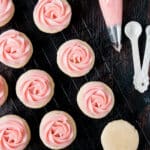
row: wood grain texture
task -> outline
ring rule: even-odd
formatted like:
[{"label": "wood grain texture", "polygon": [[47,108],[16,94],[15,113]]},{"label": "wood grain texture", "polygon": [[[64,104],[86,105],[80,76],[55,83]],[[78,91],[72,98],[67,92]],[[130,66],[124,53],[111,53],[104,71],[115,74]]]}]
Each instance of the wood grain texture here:
[{"label": "wood grain texture", "polygon": [[[150,103],[150,90],[143,94],[140,94],[134,90],[132,83],[133,69],[131,47],[127,38],[123,35],[123,47],[121,53],[119,54],[112,49],[107,33],[102,15],[98,4],[98,0],[68,0],[72,7],[73,13],[71,24],[67,29],[60,33],[53,35],[46,34],[39,31],[34,25],[32,16],[33,10],[37,0],[14,0],[16,8],[15,16],[9,24],[2,28],[0,28],[0,33],[8,29],[13,28],[23,32],[31,39],[34,47],[34,53],[32,59],[24,68],[16,70],[10,68],[0,63],[0,72],[6,79],[9,85],[9,96],[7,101],[4,106],[0,110],[0,116],[12,113],[17,114],[25,118],[28,122],[30,126],[32,134],[32,140],[26,150],[48,150],[42,143],[39,138],[39,124],[44,114],[49,111],[56,109],[67,111],[76,120],[78,132],[77,138],[73,144],[65,150],[101,150],[102,148],[100,142],[100,135],[105,125],[110,121],[122,118],[131,122],[138,130],[140,134],[140,143],[139,150],[150,150],[150,139],[149,135],[150,125],[150,111],[149,107]],[[55,95],[52,101],[44,108],[37,110],[28,109],[20,103],[15,94],[15,86],[17,78],[24,72],[34,68],[43,69],[52,75],[56,84]],[[67,77],[58,68],[56,61],[56,53],[60,45],[65,41],[74,38],[78,38],[87,41],[94,49],[96,56],[96,62],[92,71],[85,77],[75,79]],[[106,118],[99,120],[92,120],[83,115],[77,106],[76,101],[76,95],[82,84],[88,81],[92,81],[93,80],[99,80],[108,84],[114,91],[116,99],[116,104],[114,109]],[[149,0],[124,0],[124,18],[123,27],[129,20],[136,20],[140,22],[144,28],[150,21],[150,11]],[[140,48],[141,60],[143,56],[145,44],[145,35],[144,32],[140,40]]]}]

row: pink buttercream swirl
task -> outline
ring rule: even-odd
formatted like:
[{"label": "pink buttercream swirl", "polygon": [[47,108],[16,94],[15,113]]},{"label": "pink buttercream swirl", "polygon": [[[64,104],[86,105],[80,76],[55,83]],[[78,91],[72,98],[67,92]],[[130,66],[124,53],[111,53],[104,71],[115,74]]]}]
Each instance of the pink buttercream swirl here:
[{"label": "pink buttercream swirl", "polygon": [[0,61],[7,65],[11,67],[20,68],[23,64],[25,65],[28,61],[32,54],[33,49],[32,46],[32,45],[28,38],[22,33],[15,30],[8,30],[0,35]]},{"label": "pink buttercream swirl", "polygon": [[6,117],[2,119],[0,119],[0,149],[3,150],[23,150],[27,145],[30,139],[29,136],[30,138],[29,132],[27,128],[24,124],[21,119],[15,116],[15,117],[8,116],[6,119]]},{"label": "pink buttercream swirl", "polygon": [[4,24],[2,23],[5,22],[12,14],[14,10],[13,5],[13,4],[12,0],[0,0],[0,24]]},{"label": "pink buttercream swirl", "polygon": [[45,104],[50,100],[52,95],[53,95],[54,89],[53,81],[52,80],[46,72],[38,70],[33,70],[26,72],[19,80],[19,81],[17,85],[17,90],[19,93],[20,100],[22,100],[24,104],[28,105],[29,106],[35,107],[37,106],[41,106]]},{"label": "pink buttercream swirl", "polygon": [[47,120],[43,126],[42,130],[40,131],[42,131],[42,135],[47,145],[50,145],[54,147],[65,147],[69,145],[73,138],[73,130],[71,126],[68,122],[68,118],[64,115],[63,114],[59,114],[57,115],[53,115],[55,116],[48,119]]},{"label": "pink buttercream swirl", "polygon": [[89,72],[92,68],[94,64],[94,61],[95,57],[93,52],[90,46],[86,43],[82,41],[78,40],[72,40],[65,43],[65,44],[61,46],[59,51],[58,52],[58,56],[57,61],[58,61],[60,66],[62,70],[71,76],[77,77],[80,76],[84,75]]},{"label": "pink buttercream swirl", "polygon": [[38,24],[40,28],[42,28],[45,32],[47,31],[48,33],[48,31],[52,33],[58,32],[62,30],[67,27],[70,22],[72,14],[71,9],[67,1],[65,0],[39,0],[35,8],[34,12],[35,22],[37,22],[37,26]]},{"label": "pink buttercream swirl", "polygon": [[100,84],[95,84],[89,83],[91,84],[87,85],[83,92],[83,102],[85,106],[87,112],[94,116],[101,117],[103,117],[112,109],[114,102],[112,93],[102,84],[98,83]]}]

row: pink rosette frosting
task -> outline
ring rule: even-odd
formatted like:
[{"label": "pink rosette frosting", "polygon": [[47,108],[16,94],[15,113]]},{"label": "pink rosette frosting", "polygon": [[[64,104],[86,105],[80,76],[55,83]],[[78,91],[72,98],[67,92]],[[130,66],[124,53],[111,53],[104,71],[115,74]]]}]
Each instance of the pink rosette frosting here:
[{"label": "pink rosette frosting", "polygon": [[82,86],[78,94],[77,98],[78,104],[81,110],[88,116],[92,118],[102,118],[106,116],[112,109],[114,105],[114,96],[112,90],[105,84],[101,82],[88,82],[90,83],[86,83],[83,87]]},{"label": "pink rosette frosting", "polygon": [[41,139],[46,146],[53,149],[62,149],[68,146],[72,143],[76,136],[76,126],[74,121],[70,115],[64,112],[60,111],[52,111],[44,116],[41,122],[40,127],[40,135]]},{"label": "pink rosette frosting", "polygon": [[35,7],[34,12],[33,14],[35,23],[40,30],[47,33],[56,33],[61,31],[66,28],[69,24],[71,19],[72,13],[71,8],[69,4],[66,0],[39,0],[36,6]]},{"label": "pink rosette frosting", "polygon": [[14,6],[14,5],[12,1],[13,0],[0,0],[0,27],[4,25],[9,22],[12,17],[14,13],[14,9],[15,11]]},{"label": "pink rosette frosting", "polygon": [[0,149],[3,150],[24,150],[24,149],[28,144],[30,140],[30,130],[26,121],[19,117],[15,115],[7,115],[1,118],[0,119]]},{"label": "pink rosette frosting", "polygon": [[8,86],[4,78],[0,75],[0,106],[2,106],[6,100],[8,95]]},{"label": "pink rosette frosting", "polygon": [[20,68],[24,66],[28,62],[31,57],[33,52],[33,48],[31,43],[29,39],[22,33],[15,30],[8,30],[0,35],[0,61],[6,65],[11,67],[14,68]]},{"label": "pink rosette frosting", "polygon": [[18,97],[22,103],[28,107],[33,108],[40,108],[46,105],[51,99],[54,93],[54,83],[51,77],[46,72],[39,70],[29,70],[20,77],[17,82],[16,88],[16,92]]},{"label": "pink rosette frosting", "polygon": [[59,49],[57,55],[57,62],[59,67],[63,72],[72,77],[79,77],[85,75],[91,70],[93,66],[95,61],[95,57],[94,53],[92,49],[87,43],[80,40],[75,39],[65,42]]}]

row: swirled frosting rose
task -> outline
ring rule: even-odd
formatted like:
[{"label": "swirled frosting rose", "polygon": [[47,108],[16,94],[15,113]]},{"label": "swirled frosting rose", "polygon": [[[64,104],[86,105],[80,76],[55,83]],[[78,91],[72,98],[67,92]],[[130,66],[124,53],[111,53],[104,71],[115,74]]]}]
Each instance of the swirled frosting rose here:
[{"label": "swirled frosting rose", "polygon": [[82,111],[83,113],[92,118],[102,118],[106,116],[112,109],[114,105],[114,96],[112,90],[105,84],[101,82],[95,81],[96,82],[92,81],[94,82],[89,82],[82,86],[78,93],[77,98],[77,102],[79,107]]},{"label": "swirled frosting rose", "polygon": [[27,63],[31,57],[33,52],[33,48],[31,43],[27,36],[19,31],[13,30],[12,29],[5,32],[0,35],[0,61],[6,65],[13,68],[20,68],[27,64]]},{"label": "swirled frosting rose", "polygon": [[56,33],[61,31],[66,28],[69,24],[71,19],[72,13],[71,8],[69,4],[66,0],[39,0],[36,5],[34,11],[33,15],[34,21],[37,27],[42,31],[48,33]]},{"label": "swirled frosting rose", "polygon": [[76,137],[76,126],[74,121],[72,117],[68,114],[62,111],[52,111],[48,113],[43,117],[43,118],[40,125],[40,137],[42,141],[48,148],[55,149],[62,149],[68,146],[73,142]]},{"label": "swirled frosting rose", "polygon": [[6,81],[0,74],[0,106],[2,106],[6,100],[8,95],[8,86]]},{"label": "swirled frosting rose", "polygon": [[15,8],[14,9],[14,5],[12,1],[13,0],[0,0],[0,27],[5,25],[6,24],[10,21],[14,14]]},{"label": "swirled frosting rose", "polygon": [[54,84],[53,80],[49,74],[44,71],[40,70],[33,69],[26,72],[22,75],[20,77],[17,82],[16,87],[16,92],[18,97],[23,104],[28,107],[33,108],[40,108],[44,106],[52,99],[54,92]]},{"label": "swirled frosting rose", "polygon": [[86,42],[76,39],[65,42],[63,45],[61,45],[57,53],[57,63],[60,69],[66,74],[72,77],[79,77],[87,74],[93,67],[95,61],[95,57],[94,53],[92,49]]},{"label": "swirled frosting rose", "polygon": [[29,127],[25,120],[19,117],[20,116],[12,115],[7,115],[1,118],[0,119],[0,149],[3,150],[24,150],[25,148],[28,144],[31,136]]}]

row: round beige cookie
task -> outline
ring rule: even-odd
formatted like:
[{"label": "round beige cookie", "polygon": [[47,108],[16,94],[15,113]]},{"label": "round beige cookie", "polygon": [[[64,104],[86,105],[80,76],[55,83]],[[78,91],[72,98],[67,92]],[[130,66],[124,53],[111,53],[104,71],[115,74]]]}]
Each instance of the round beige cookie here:
[{"label": "round beige cookie", "polygon": [[2,106],[5,102],[8,96],[8,86],[6,81],[3,76],[0,75],[0,106]]},{"label": "round beige cookie", "polygon": [[101,138],[101,142],[104,150],[137,150],[139,143],[139,136],[138,132],[133,125],[132,125],[126,121],[122,120],[116,120],[107,124],[102,133]]}]

